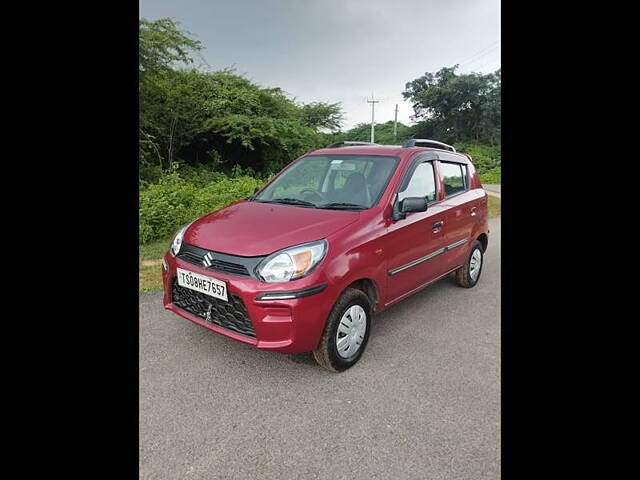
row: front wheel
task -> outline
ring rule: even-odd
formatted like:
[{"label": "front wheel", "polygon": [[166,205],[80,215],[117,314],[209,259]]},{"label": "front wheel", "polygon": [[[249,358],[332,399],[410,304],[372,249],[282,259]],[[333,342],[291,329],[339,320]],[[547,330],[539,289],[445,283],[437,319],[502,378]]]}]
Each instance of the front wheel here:
[{"label": "front wheel", "polygon": [[319,346],[312,352],[318,364],[331,371],[338,372],[348,369],[360,359],[366,347],[370,333],[372,308],[368,296],[358,289],[348,288],[341,296],[334,306],[328,318]]},{"label": "front wheel", "polygon": [[456,271],[455,274],[456,283],[460,286],[466,288],[474,287],[479,280],[483,265],[484,255],[482,244],[476,240],[472,246],[469,256],[465,264]]}]

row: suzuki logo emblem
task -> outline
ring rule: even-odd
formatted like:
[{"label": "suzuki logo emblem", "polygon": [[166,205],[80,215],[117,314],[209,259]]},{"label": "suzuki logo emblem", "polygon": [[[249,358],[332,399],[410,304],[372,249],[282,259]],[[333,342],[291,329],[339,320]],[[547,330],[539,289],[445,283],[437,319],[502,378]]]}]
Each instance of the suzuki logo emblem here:
[{"label": "suzuki logo emblem", "polygon": [[214,259],[212,254],[210,253],[212,252],[208,252],[204,257],[202,261],[203,265],[208,268],[211,267],[213,260]]}]

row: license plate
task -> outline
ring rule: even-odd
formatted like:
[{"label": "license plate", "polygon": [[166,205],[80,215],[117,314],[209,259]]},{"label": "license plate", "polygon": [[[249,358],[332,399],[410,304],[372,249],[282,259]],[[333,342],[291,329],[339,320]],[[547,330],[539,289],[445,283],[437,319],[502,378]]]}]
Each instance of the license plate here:
[{"label": "license plate", "polygon": [[177,272],[178,285],[228,302],[226,283],[217,279],[179,268],[178,267]]}]

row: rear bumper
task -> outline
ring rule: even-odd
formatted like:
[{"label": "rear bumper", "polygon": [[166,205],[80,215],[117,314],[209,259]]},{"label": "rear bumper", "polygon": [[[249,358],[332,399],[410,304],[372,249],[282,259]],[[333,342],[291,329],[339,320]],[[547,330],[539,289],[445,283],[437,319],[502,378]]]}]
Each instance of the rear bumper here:
[{"label": "rear bumper", "polygon": [[[208,270],[175,258],[168,254],[164,257],[169,270],[163,270],[164,304],[165,308],[203,327],[230,338],[254,346],[259,349],[277,351],[283,353],[301,353],[311,351],[317,347],[327,318],[337,298],[338,293],[318,271],[303,279],[279,284],[262,283],[252,278],[232,275],[221,272]],[[255,338],[238,333],[208,322],[203,319],[184,310],[172,303],[172,283],[178,267],[225,281],[228,294],[238,296],[243,301],[255,333]]]}]

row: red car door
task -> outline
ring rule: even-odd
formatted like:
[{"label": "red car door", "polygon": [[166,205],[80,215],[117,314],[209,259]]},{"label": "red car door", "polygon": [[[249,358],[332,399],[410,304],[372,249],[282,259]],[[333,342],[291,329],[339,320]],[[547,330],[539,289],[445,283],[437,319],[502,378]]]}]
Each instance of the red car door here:
[{"label": "red car door", "polygon": [[441,275],[445,267],[441,254],[446,243],[443,227],[446,207],[442,205],[436,169],[434,165],[435,154],[427,153],[418,156],[410,162],[397,190],[397,201],[409,197],[427,197],[428,203],[427,211],[406,213],[406,218],[395,221],[389,220],[385,241],[388,263],[387,288],[387,304],[398,300]]},{"label": "red car door", "polygon": [[438,152],[439,162],[438,167],[444,192],[445,219],[444,234],[446,241],[446,250],[443,256],[444,261],[448,270],[463,264],[469,251],[473,228],[477,221],[481,199],[484,198],[484,192],[480,189],[470,189],[469,173],[466,160],[459,156]]}]

